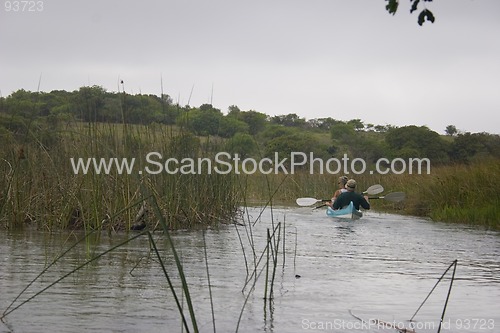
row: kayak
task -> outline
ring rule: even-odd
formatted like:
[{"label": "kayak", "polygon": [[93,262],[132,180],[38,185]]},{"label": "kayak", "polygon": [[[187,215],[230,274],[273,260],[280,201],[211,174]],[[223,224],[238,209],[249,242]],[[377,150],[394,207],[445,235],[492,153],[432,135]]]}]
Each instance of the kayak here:
[{"label": "kayak", "polygon": [[345,219],[346,218],[355,220],[361,218],[363,214],[361,211],[355,209],[353,204],[352,201],[349,205],[343,208],[337,210],[333,210],[331,207],[327,207],[326,215],[330,217],[341,218]]}]

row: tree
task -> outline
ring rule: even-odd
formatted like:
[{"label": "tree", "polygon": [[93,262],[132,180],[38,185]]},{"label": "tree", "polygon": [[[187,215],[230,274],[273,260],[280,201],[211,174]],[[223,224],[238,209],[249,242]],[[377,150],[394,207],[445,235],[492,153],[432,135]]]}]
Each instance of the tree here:
[{"label": "tree", "polygon": [[232,105],[228,107],[228,116],[231,116],[238,117],[241,111],[238,106],[234,105]]},{"label": "tree", "polygon": [[[418,23],[421,27],[426,20],[427,20],[433,23],[434,23],[435,19],[435,18],[432,12],[426,8],[422,9],[424,10],[421,10],[419,15],[418,16]],[[399,5],[399,0],[384,0],[388,2],[386,6],[386,9],[390,14],[395,15],[398,9]],[[411,6],[410,13],[414,13],[413,12],[418,10],[420,3],[421,0],[411,0],[410,1],[412,5]],[[433,0],[422,0],[424,2],[430,2]]]},{"label": "tree", "polygon": [[289,114],[285,115],[281,115],[275,116],[271,118],[271,123],[273,123],[289,127],[305,127],[306,123],[305,119],[300,117],[296,114]]},{"label": "tree", "polygon": [[364,129],[364,125],[361,119],[352,119],[347,122],[348,124],[353,126],[353,128],[357,131],[363,130]]},{"label": "tree", "polygon": [[445,130],[446,134],[450,136],[453,136],[458,133],[458,132],[457,128],[453,125],[448,125]]},{"label": "tree", "polygon": [[75,99],[74,100],[75,109],[79,111],[79,115],[81,120],[92,122],[102,121],[102,113],[105,103],[106,90],[99,86],[95,85],[91,87],[82,87],[76,92],[74,94]]},{"label": "tree", "polygon": [[297,131],[297,132],[276,137],[268,141],[265,148],[265,156],[270,158],[274,157],[274,153],[278,153],[279,158],[290,158],[292,152],[298,152],[307,154],[309,158],[309,153],[313,153],[315,157],[324,158],[327,154],[327,147],[318,143],[316,139],[309,133],[301,131]]},{"label": "tree", "polygon": [[33,119],[38,116],[40,103],[38,103],[39,93],[23,90],[25,89],[20,89],[13,93],[5,99],[5,108],[9,114],[22,117],[28,119]]},{"label": "tree", "polygon": [[384,133],[388,131],[391,127],[388,125],[378,125],[374,126],[375,131],[380,133]]},{"label": "tree", "polygon": [[500,136],[486,133],[470,133],[469,132],[462,134],[458,134],[455,138],[451,146],[450,153],[450,158],[454,161],[468,163],[473,159],[489,157],[500,157]]},{"label": "tree", "polygon": [[237,133],[226,143],[226,148],[228,152],[234,154],[238,154],[241,158],[245,158],[252,155],[257,149],[256,143],[254,139],[251,135],[243,133]]},{"label": "tree", "polygon": [[262,113],[251,110],[247,111],[242,111],[236,106],[233,105],[228,108],[229,111],[227,117],[237,119],[247,124],[248,128],[248,132],[253,135],[254,135],[263,130],[267,122],[267,115]]},{"label": "tree", "polygon": [[270,124],[262,133],[262,138],[263,136],[264,141],[269,141],[278,137],[298,133],[298,130],[294,128],[286,127],[274,124]]},{"label": "tree", "polygon": [[315,121],[313,126],[311,127],[315,127],[323,130],[327,130],[331,129],[332,126],[338,123],[341,123],[341,121],[329,117],[327,118],[320,118]]},{"label": "tree", "polygon": [[[424,126],[418,127],[414,125],[396,128],[390,129],[386,134],[385,138],[386,142],[396,156],[405,158],[412,157],[426,157],[430,159],[434,159],[437,162],[441,162],[447,160],[448,156],[448,143],[437,133]],[[407,156],[410,151],[412,155],[415,154],[415,156]]]},{"label": "tree", "polygon": [[184,113],[180,115],[177,119],[177,124],[181,126],[185,126],[192,131],[197,135],[217,135],[219,132],[219,128],[220,122],[223,117],[222,112],[218,109],[214,108],[209,104],[203,104],[197,109],[191,109]]},{"label": "tree", "polygon": [[233,137],[237,133],[248,133],[248,125],[244,122],[233,117],[226,116],[220,118],[218,134],[222,137],[227,138]]},{"label": "tree", "polygon": [[246,123],[248,126],[249,132],[252,136],[262,131],[265,127],[267,123],[267,116],[266,114],[251,110],[247,111],[243,111],[239,113],[239,119]]},{"label": "tree", "polygon": [[348,144],[356,135],[355,126],[351,123],[339,122],[333,125],[332,125],[330,130],[331,138],[340,142]]}]

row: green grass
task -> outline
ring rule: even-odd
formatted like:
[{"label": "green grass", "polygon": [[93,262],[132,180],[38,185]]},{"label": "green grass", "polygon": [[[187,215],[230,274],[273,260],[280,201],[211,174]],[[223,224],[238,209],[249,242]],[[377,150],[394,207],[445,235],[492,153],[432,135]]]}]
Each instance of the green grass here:
[{"label": "green grass", "polygon": [[[208,225],[232,217],[238,208],[239,196],[234,175],[202,174],[168,174],[164,172],[157,175],[142,175],[137,172],[146,166],[145,156],[150,152],[160,152],[164,158],[205,157],[211,158],[219,149],[217,140],[200,142],[200,139],[175,127],[156,124],[150,126],[114,124],[80,123],[65,123],[53,128],[32,127],[23,135],[17,137],[12,134],[0,150],[0,224],[7,228],[22,228],[27,226],[42,229],[53,230],[68,228],[83,228],[87,230],[105,227],[111,230],[129,229],[135,222],[139,207],[129,208],[117,216],[113,213],[144,199],[140,187],[146,186],[156,199],[168,221],[170,228],[190,228],[196,225]],[[74,174],[69,158],[90,158],[135,158],[137,167],[133,174],[119,174],[114,168],[110,174],[91,172],[87,174]],[[150,212],[146,217],[151,228],[158,222]]]},{"label": "green grass", "polygon": [[398,178],[394,176],[388,179],[390,183],[399,183],[393,185],[408,194],[408,198],[404,206],[404,211],[409,214],[431,217],[435,220],[473,224],[496,229],[500,228],[500,200],[498,195],[500,186],[500,175],[499,160],[482,160],[469,165],[463,165],[443,166],[433,169],[430,175],[408,175]]},{"label": "green grass", "polygon": [[[363,190],[374,184],[380,184],[384,186],[386,193],[401,191],[406,193],[406,200],[400,203],[394,203],[382,200],[372,201],[372,208],[380,210],[418,216],[428,217],[434,220],[480,225],[489,228],[500,229],[500,199],[498,194],[500,187],[500,174],[499,161],[495,159],[478,161],[469,165],[454,165],[433,167],[430,174],[374,175],[350,175],[358,181],[358,192]],[[319,199],[330,198],[336,188],[336,182],[338,175],[314,174],[305,171],[290,175],[269,175],[266,180],[262,175],[248,176],[247,197],[258,201],[260,193],[265,193],[268,181],[273,189],[280,186],[274,197],[275,202],[293,205],[296,198],[301,197],[314,197]]]},{"label": "green grass", "polygon": [[[219,138],[196,137],[178,127],[157,124],[139,125],[89,123],[62,121],[51,125],[35,122],[23,125],[17,132],[0,132],[4,144],[0,148],[0,226],[7,228],[22,228],[26,226],[49,230],[69,228],[128,230],[136,221],[140,205],[132,205],[144,199],[140,187],[146,187],[156,200],[171,229],[186,228],[213,224],[233,218],[239,206],[251,203],[268,203],[271,197],[274,204],[295,205],[295,198],[302,197],[330,198],[336,188],[337,175],[310,173],[306,170],[290,174],[251,175],[241,174],[172,174],[162,173],[157,175],[119,174],[114,170],[109,174],[73,174],[69,158],[104,157],[135,158],[139,170],[146,166],[145,155],[150,152],[160,152],[165,158],[204,157],[213,158],[216,153],[224,150],[224,142]],[[358,191],[363,190],[374,184],[382,184],[387,192],[404,191],[408,198],[402,203],[397,204],[381,201],[372,202],[375,209],[428,217],[438,220],[482,225],[491,228],[500,228],[500,222],[498,191],[500,187],[499,160],[480,160],[470,165],[433,166],[430,175],[405,174],[401,175],[350,175],[358,181]],[[158,223],[149,209],[145,216],[149,226],[154,228]]]}]

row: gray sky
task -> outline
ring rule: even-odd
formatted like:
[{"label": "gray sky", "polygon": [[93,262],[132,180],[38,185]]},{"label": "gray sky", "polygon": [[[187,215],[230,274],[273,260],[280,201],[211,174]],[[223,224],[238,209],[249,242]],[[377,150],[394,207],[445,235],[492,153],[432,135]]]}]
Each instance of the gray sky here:
[{"label": "gray sky", "polygon": [[384,0],[251,0],[195,0],[105,1],[43,0],[43,10],[39,12],[6,12],[3,0],[0,12],[0,90],[3,97],[19,89],[36,91],[41,76],[40,91],[60,89],[71,91],[85,85],[99,85],[110,91],[118,91],[118,80],[123,79],[126,92],[160,94],[162,77],[164,90],[177,102],[194,106],[210,102],[213,88],[213,105],[225,112],[230,105],[237,105],[243,110],[254,110],[271,115],[294,113],[306,119],[328,117],[344,120],[357,118],[376,125],[425,125],[442,134],[449,123],[464,131],[500,133],[500,0],[436,0],[426,4],[436,17],[436,23],[417,24],[417,13],[409,14],[409,1],[402,1],[395,17],[387,14]]}]

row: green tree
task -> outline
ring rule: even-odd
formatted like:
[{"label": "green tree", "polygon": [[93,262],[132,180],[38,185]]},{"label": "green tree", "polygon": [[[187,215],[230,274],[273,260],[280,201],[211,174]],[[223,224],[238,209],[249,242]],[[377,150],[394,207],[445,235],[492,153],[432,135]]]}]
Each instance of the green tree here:
[{"label": "green tree", "polygon": [[386,134],[385,139],[388,145],[392,150],[395,157],[404,154],[406,158],[407,152],[411,150],[412,154],[414,153],[417,155],[412,157],[426,157],[437,162],[442,162],[447,160],[448,156],[448,143],[437,133],[424,126],[418,127],[413,125],[390,129]]},{"label": "green tree", "polygon": [[469,132],[462,134],[458,134],[451,145],[450,152],[450,158],[454,161],[459,162],[468,163],[475,159],[482,158],[487,158],[491,157],[500,158],[500,136],[486,133],[470,133]]},{"label": "green tree", "polygon": [[144,124],[148,124],[154,122],[160,122],[163,120],[163,116],[162,111],[163,111],[162,102],[159,98],[153,95],[135,95],[134,97],[135,103],[134,107],[129,109],[129,122],[134,123]]},{"label": "green tree", "polygon": [[5,108],[8,114],[19,116],[26,119],[33,119],[39,115],[39,111],[40,107],[39,98],[40,94],[35,92],[27,91],[23,89],[20,89],[8,96],[5,100]]},{"label": "green tree", "polygon": [[187,127],[190,130],[197,135],[205,136],[208,135],[217,135],[219,132],[219,128],[220,122],[223,117],[222,112],[218,109],[214,108],[209,104],[203,104],[197,109],[189,109],[185,112],[180,115],[177,120],[178,125]]},{"label": "green tree", "polygon": [[277,138],[281,136],[291,135],[294,134],[299,134],[298,129],[294,128],[286,127],[274,124],[270,124],[261,134],[262,140],[266,143],[271,140]]},{"label": "green tree", "polygon": [[330,117],[326,118],[319,118],[317,124],[318,122],[318,128],[321,129],[326,130],[330,130],[332,126],[336,125],[334,124],[342,123],[342,121],[337,120]]},{"label": "green tree", "polygon": [[453,125],[448,125],[445,130],[446,134],[450,136],[453,136],[457,134],[458,132],[457,128]]},{"label": "green tree", "polygon": [[99,86],[95,85],[91,87],[81,87],[74,95],[74,109],[77,113],[77,117],[84,121],[93,122],[98,122],[103,120],[102,112],[105,104],[106,90]]},{"label": "green tree", "polygon": [[272,158],[276,152],[280,158],[289,158],[292,152],[305,153],[309,159],[309,153],[313,153],[315,158],[324,158],[329,157],[327,151],[328,147],[318,143],[314,136],[309,133],[300,131],[300,132],[291,133],[286,135],[278,136],[268,141],[265,148],[264,156]]},{"label": "green tree", "polygon": [[352,119],[347,122],[347,124],[351,125],[356,131],[360,131],[364,129],[365,126],[361,120],[362,119]]},{"label": "green tree", "polygon": [[306,124],[306,123],[305,119],[300,117],[296,114],[292,114],[282,115],[278,115],[271,118],[271,123],[272,123],[289,127],[300,127],[304,128]]},{"label": "green tree", "polygon": [[228,116],[230,116],[238,118],[241,111],[238,106],[234,105],[232,105],[228,107]]},{"label": "green tree", "polygon": [[233,136],[237,133],[248,133],[249,126],[244,122],[233,117],[226,116],[220,118],[218,134],[222,137],[229,138]]},{"label": "green tree", "polygon": [[106,96],[104,99],[104,105],[102,110],[101,113],[102,118],[109,122],[121,122],[122,120],[122,104],[120,100],[120,97],[115,95],[116,96]]},{"label": "green tree", "polygon": [[49,93],[39,93],[40,110],[39,115],[44,116],[48,116],[54,113],[71,113],[71,98],[72,94],[65,91],[58,90],[54,90]]},{"label": "green tree", "polygon": [[333,124],[330,129],[330,133],[332,140],[343,143],[348,144],[353,140],[356,135],[357,135],[354,127],[352,123],[351,124],[343,122],[338,122],[334,124]]},{"label": "green tree", "polygon": [[235,134],[231,139],[226,142],[226,148],[227,152],[234,154],[238,154],[241,158],[245,158],[253,155],[257,150],[257,146],[256,142],[252,136],[248,134],[239,132]]},{"label": "green tree", "polygon": [[374,127],[375,131],[380,133],[384,133],[388,131],[391,127],[392,126],[386,125],[377,125],[375,126]]},{"label": "green tree", "polygon": [[260,132],[264,130],[267,124],[267,115],[253,110],[243,111],[239,113],[238,119],[244,122],[248,125],[248,129],[250,134],[255,135]]}]

